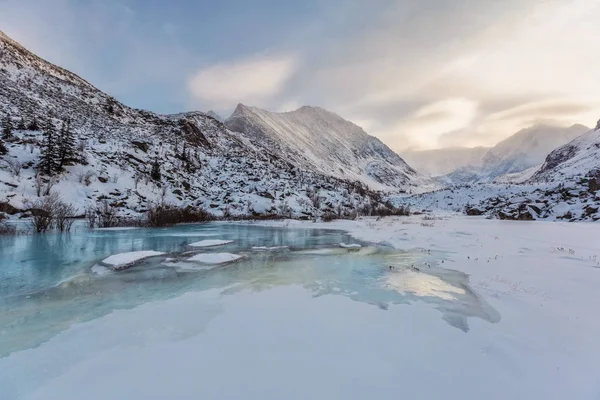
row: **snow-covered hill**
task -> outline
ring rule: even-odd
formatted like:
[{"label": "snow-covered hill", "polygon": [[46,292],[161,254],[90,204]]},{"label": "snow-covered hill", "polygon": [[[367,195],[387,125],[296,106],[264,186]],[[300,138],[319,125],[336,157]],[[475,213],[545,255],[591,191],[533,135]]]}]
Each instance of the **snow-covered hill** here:
[{"label": "snow-covered hill", "polygon": [[478,167],[482,165],[484,156],[489,150],[489,148],[480,146],[472,148],[462,147],[445,148],[432,150],[414,151],[405,151],[400,153],[405,161],[419,172],[433,177],[445,175],[467,166]]},{"label": "snow-covered hill", "polygon": [[578,137],[566,144],[552,151],[546,158],[543,165],[531,178],[532,181],[561,182],[573,180],[584,176],[590,172],[600,168],[600,120],[597,127]]},{"label": "snow-covered hill", "polygon": [[[353,174],[341,179],[329,174],[293,164],[276,148],[270,148],[266,142],[249,142],[232,133],[215,117],[199,112],[163,115],[127,107],[78,76],[38,57],[4,34],[0,32],[0,114],[9,115],[14,127],[13,136],[4,140],[9,153],[0,157],[0,204],[26,209],[48,191],[55,192],[66,201],[74,205],[78,213],[104,199],[124,214],[135,215],[160,202],[205,209],[216,215],[282,215],[310,218],[332,211],[339,215],[386,206],[380,194],[366,189],[363,184],[353,181]],[[49,119],[57,130],[68,117],[77,140],[77,161],[51,177],[38,172],[43,130],[19,127],[21,118],[28,127],[35,119],[41,128]],[[160,178],[152,178],[151,170],[154,163],[160,164]],[[384,170],[373,165],[374,175]],[[378,151],[377,144],[372,144],[373,151]]]},{"label": "snow-covered hill", "polygon": [[230,130],[240,133],[240,137],[252,143],[263,143],[296,166],[343,179],[358,180],[375,189],[392,189],[411,190],[424,183],[425,179],[409,166],[401,158],[378,139],[369,135],[360,127],[322,108],[305,106],[295,111],[282,113],[276,113],[240,104],[231,117],[224,122]]},{"label": "snow-covered hill", "polygon": [[550,152],[560,146],[587,132],[589,128],[579,124],[568,127],[563,127],[540,124],[524,129],[506,139],[487,151],[483,157],[480,165],[471,165],[462,167],[442,177],[442,182],[449,184],[463,184],[479,182],[491,182],[497,179],[501,181],[510,181],[512,177],[520,178],[519,173],[541,164]]}]

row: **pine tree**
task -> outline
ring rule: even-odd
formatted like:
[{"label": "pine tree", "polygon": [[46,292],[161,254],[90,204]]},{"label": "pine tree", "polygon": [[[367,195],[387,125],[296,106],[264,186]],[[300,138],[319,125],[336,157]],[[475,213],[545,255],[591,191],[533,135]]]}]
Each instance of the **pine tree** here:
[{"label": "pine tree", "polygon": [[57,139],[54,124],[49,118],[44,127],[43,134],[43,138],[39,168],[42,172],[50,176],[57,170],[57,145],[56,141]]},{"label": "pine tree", "polygon": [[75,140],[72,130],[71,132],[70,122],[69,118],[67,121],[63,121],[63,125],[58,138],[57,149],[57,169],[62,170],[65,165],[69,165],[76,160],[75,147]]},{"label": "pine tree", "polygon": [[161,178],[160,165],[157,158],[153,163],[151,173],[151,178],[156,181],[159,181]]},{"label": "pine tree", "polygon": [[3,141],[0,138],[0,155],[4,155],[8,153],[8,150],[5,145]]},{"label": "pine tree", "polygon": [[17,129],[22,131],[27,129],[26,126],[25,121],[23,117],[22,115],[19,123],[17,127]]},{"label": "pine tree", "polygon": [[7,114],[4,119],[3,123],[2,138],[6,140],[11,138],[12,136],[12,131],[13,129],[12,122],[11,118],[9,114]]},{"label": "pine tree", "polygon": [[39,130],[39,126],[36,117],[33,117],[33,118],[29,125],[28,126],[28,130],[34,131],[38,131]]}]

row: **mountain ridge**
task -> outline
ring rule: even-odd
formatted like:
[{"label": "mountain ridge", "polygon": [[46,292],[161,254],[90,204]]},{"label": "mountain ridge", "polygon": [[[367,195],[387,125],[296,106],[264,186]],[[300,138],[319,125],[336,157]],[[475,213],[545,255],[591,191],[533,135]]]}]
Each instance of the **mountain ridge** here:
[{"label": "mountain ridge", "polygon": [[414,187],[425,180],[398,155],[377,138],[368,134],[359,126],[330,111],[314,106],[304,106],[292,111],[277,113],[239,103],[232,115],[224,122],[228,129],[251,141],[265,141],[282,153],[289,159],[305,168],[322,173],[327,173],[342,179],[356,179],[374,188],[388,188],[403,189],[408,186]]},{"label": "mountain ridge", "polygon": [[217,217],[275,215],[302,218],[317,218],[328,213],[342,216],[360,212],[368,214],[393,209],[380,194],[368,189],[362,183],[300,168],[282,157],[264,143],[249,143],[228,129],[214,117],[198,111],[165,115],[126,106],[78,76],[35,55],[3,33],[0,37],[0,108],[16,128],[22,118],[28,125],[37,120],[40,126],[53,126],[57,131],[67,119],[78,143],[78,161],[64,167],[62,171],[46,175],[37,170],[44,147],[44,131],[15,128],[6,144],[8,154],[0,155],[0,203],[9,204],[12,209],[26,210],[46,193],[55,192],[73,205],[79,213],[104,200],[121,215],[139,215],[157,204],[170,204],[207,210]]}]

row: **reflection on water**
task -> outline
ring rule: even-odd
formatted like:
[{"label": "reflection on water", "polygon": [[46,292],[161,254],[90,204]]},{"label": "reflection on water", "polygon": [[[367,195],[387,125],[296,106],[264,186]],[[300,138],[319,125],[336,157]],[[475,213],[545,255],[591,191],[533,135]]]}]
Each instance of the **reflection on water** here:
[{"label": "reflection on water", "polygon": [[[409,304],[418,300],[430,303],[441,312],[445,321],[462,330],[468,331],[467,317],[477,317],[492,322],[498,321],[500,316],[468,287],[468,276],[461,273],[433,267],[419,270],[410,267],[422,262],[422,252],[401,252],[388,248],[365,246],[356,252],[340,248],[339,243],[357,243],[344,232],[304,229],[282,229],[214,223],[202,225],[189,225],[163,229],[79,231],[67,236],[39,235],[0,239],[0,358],[14,351],[38,345],[74,324],[102,316],[116,309],[131,308],[146,302],[167,299],[187,292],[222,288],[225,295],[241,290],[261,291],[277,286],[300,285],[313,292],[314,296],[341,295],[385,309],[394,304]],[[194,249],[187,246],[203,236],[235,241],[222,247],[202,249],[201,252],[228,252],[245,256],[240,262],[215,266],[195,266],[184,261]],[[153,250],[165,252],[165,256],[140,261],[131,269],[100,276],[92,272],[92,267],[111,254],[138,250]]]}]

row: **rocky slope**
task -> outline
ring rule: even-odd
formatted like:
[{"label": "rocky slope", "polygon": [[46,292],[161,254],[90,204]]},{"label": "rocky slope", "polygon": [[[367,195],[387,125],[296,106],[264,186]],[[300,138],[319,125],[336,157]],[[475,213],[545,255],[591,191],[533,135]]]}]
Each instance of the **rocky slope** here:
[{"label": "rocky slope", "polygon": [[[74,205],[78,213],[101,200],[106,200],[123,214],[135,215],[160,202],[206,209],[216,215],[281,215],[310,218],[332,211],[339,215],[386,206],[380,195],[365,188],[363,184],[351,180],[352,176],[342,179],[292,163],[266,142],[249,142],[232,133],[217,119],[201,112],[161,115],[125,106],[78,76],[38,57],[0,32],[0,109],[3,115],[9,114],[15,128],[23,118],[27,125],[35,119],[39,122],[50,120],[58,130],[63,120],[69,118],[78,142],[78,161],[53,177],[38,173],[42,134],[40,130],[16,129],[12,138],[6,141],[9,154],[0,157],[0,201],[4,210],[25,209],[47,192],[56,192],[66,201]],[[155,161],[160,164],[160,179],[151,178],[152,165]]]},{"label": "rocky slope", "polygon": [[531,181],[536,182],[559,182],[576,180],[588,174],[592,171],[600,168],[600,120],[598,126],[563,146],[557,148],[548,155],[540,169],[532,176]]},{"label": "rocky slope", "polygon": [[318,107],[303,107],[293,112],[276,113],[240,104],[231,117],[225,121],[226,127],[233,131],[238,132],[241,138],[250,143],[268,143],[268,147],[293,164],[305,169],[343,179],[358,180],[375,189],[394,189],[407,190],[414,189],[425,181],[419,174],[405,163],[401,158],[378,139],[365,133],[363,129],[335,114]]}]

